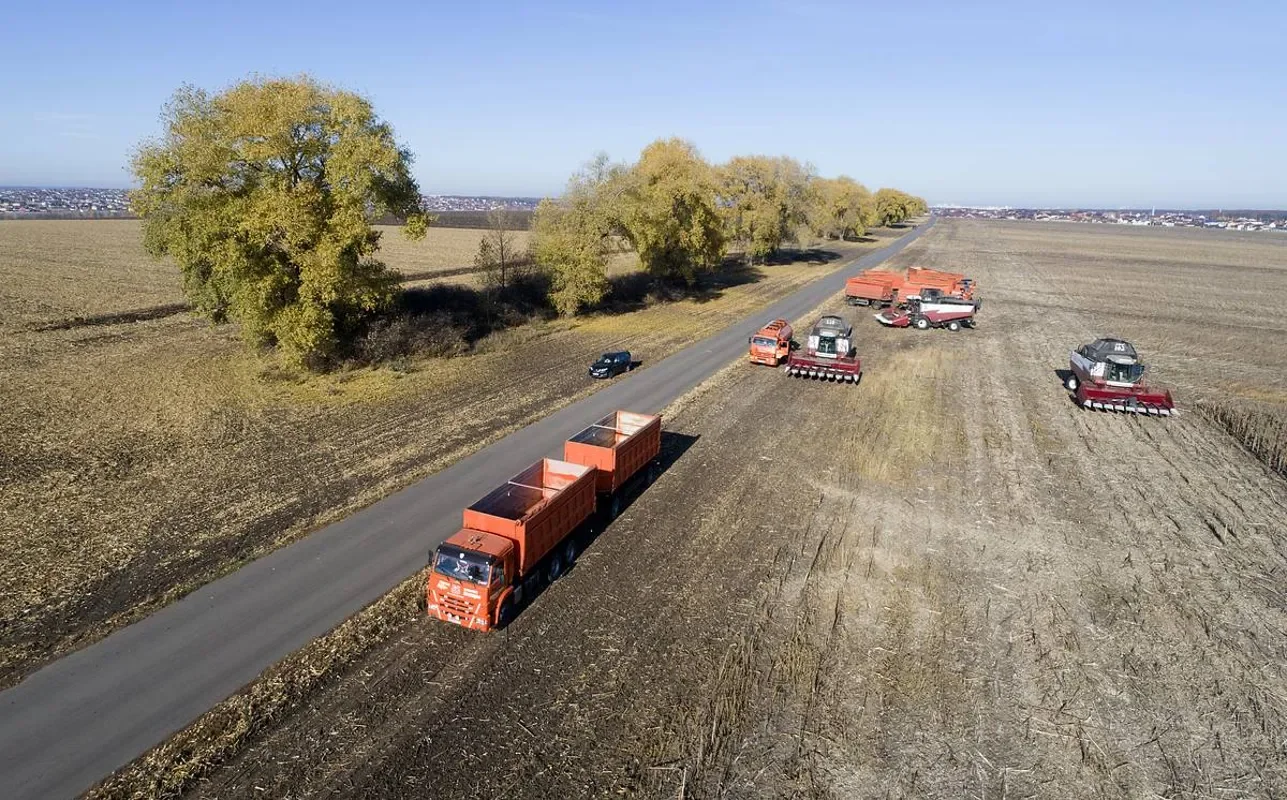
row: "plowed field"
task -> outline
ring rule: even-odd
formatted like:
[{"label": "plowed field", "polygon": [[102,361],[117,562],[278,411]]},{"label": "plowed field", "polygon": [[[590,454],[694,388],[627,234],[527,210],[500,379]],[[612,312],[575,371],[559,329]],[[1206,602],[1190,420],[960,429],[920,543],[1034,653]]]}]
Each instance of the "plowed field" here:
[{"label": "plowed field", "polygon": [[[669,412],[666,472],[507,631],[481,636],[425,620],[411,622],[195,790],[200,797],[570,797],[624,793],[663,797],[1200,797],[1283,796],[1287,779],[1287,483],[1199,412],[1161,420],[1083,411],[1071,403],[1055,375],[1072,347],[1106,333],[1132,337],[1184,407],[1236,380],[1273,399],[1287,371],[1287,321],[1235,315],[1250,279],[1274,295],[1287,289],[1287,248],[1266,239],[1101,228],[943,222],[899,260],[970,272],[987,297],[977,331],[884,331],[864,314],[852,314],[867,376],[857,388],[793,380],[771,369],[735,364]],[[1200,308],[1186,302],[1197,279],[1205,295]]]}]

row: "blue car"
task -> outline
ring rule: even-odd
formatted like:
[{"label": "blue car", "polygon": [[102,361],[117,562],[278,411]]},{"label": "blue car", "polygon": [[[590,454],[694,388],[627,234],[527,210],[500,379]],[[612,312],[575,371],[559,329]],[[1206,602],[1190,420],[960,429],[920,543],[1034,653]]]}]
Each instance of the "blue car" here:
[{"label": "blue car", "polygon": [[593,378],[610,378],[633,369],[634,365],[631,355],[627,350],[602,354],[598,360],[591,365],[588,371],[589,376]]}]

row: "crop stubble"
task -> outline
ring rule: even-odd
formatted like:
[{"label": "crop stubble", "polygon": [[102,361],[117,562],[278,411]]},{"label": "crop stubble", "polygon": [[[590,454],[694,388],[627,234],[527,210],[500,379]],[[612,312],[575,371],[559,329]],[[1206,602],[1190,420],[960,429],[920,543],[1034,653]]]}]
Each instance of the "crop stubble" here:
[{"label": "crop stubble", "polygon": [[[1184,386],[1179,401],[1217,389],[1230,370],[1283,360],[1284,328],[1163,325],[1166,341],[1144,319],[1094,305],[1088,289],[1130,273],[1132,252],[1167,246],[1094,229],[1032,228],[949,222],[903,254],[902,260],[971,272],[989,292],[981,327],[957,334],[885,331],[858,319],[867,376],[858,388],[797,381],[763,368],[731,367],[668,420],[668,429],[699,438],[560,581],[504,633],[473,638],[423,619],[411,622],[202,785],[197,795],[352,796],[573,796],[622,792],[654,796],[1273,796],[1287,791],[1287,615],[1284,481],[1201,414],[1162,420],[1085,412],[1070,404],[1055,375],[1071,345],[1118,331],[1142,344],[1162,377]],[[1094,266],[1034,256],[1043,236],[1074,251],[1107,246],[1119,255]],[[1245,357],[1205,367],[1176,353],[1212,347]]]},{"label": "crop stubble", "polygon": [[[583,371],[596,353],[626,344],[648,364],[835,267],[801,262],[752,270],[747,281],[718,290],[709,300],[654,304],[640,311],[521,326],[489,336],[467,358],[414,360],[402,369],[356,369],[301,382],[247,353],[230,328],[214,328],[186,313],[142,322],[54,330],[6,329],[0,340],[0,508],[0,685],[9,684],[40,663],[83,644],[187,591],[199,583],[441,468],[503,434],[593,390]],[[79,226],[46,246],[64,248],[74,274],[83,251],[129,249],[117,222],[0,223],[0,237],[22,237],[11,226]],[[124,289],[114,296],[110,280],[101,287],[105,305],[61,307],[48,319],[134,307],[141,297]],[[17,294],[48,294],[52,308],[62,283],[40,284],[36,269],[12,284]],[[108,268],[99,264],[85,274],[100,275]]]}]

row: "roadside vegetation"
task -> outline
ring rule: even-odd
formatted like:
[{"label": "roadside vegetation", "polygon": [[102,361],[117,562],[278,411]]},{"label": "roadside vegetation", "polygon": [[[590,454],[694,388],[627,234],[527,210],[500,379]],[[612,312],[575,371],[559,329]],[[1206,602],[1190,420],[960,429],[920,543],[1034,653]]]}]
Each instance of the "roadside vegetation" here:
[{"label": "roadside vegetation", "polygon": [[[234,322],[252,347],[278,352],[291,367],[321,372],[370,355],[362,339],[406,326],[398,276],[378,256],[382,235],[373,222],[385,217],[400,219],[408,240],[421,240],[433,218],[420,208],[420,189],[410,174],[411,156],[365,98],[321,84],[307,76],[296,79],[250,79],[214,95],[193,87],[180,88],[164,111],[164,135],[139,147],[132,168],[142,187],[131,194],[132,209],[142,218],[147,251],[179,265],[188,301],[214,323]],[[563,198],[543,202],[534,217],[531,253],[526,253],[514,222],[503,214],[491,214],[474,265],[489,292],[507,292],[523,267],[536,262],[545,294],[553,311],[566,316],[599,306],[612,288],[606,276],[610,258],[625,243],[654,280],[694,286],[721,265],[735,242],[750,261],[770,257],[798,238],[800,231],[843,238],[860,235],[870,225],[890,225],[926,210],[924,201],[888,188],[872,194],[851,179],[824,180],[791,158],[738,157],[722,167],[711,166],[688,141],[671,139],[654,142],[629,166],[599,158],[572,179]]]}]

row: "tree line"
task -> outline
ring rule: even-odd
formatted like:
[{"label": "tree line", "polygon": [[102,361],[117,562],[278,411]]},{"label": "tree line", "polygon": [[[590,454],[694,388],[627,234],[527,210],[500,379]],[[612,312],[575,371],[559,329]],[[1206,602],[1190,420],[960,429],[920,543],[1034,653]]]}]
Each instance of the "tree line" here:
[{"label": "tree line", "polygon": [[[181,268],[186,291],[195,308],[216,322],[236,321],[252,345],[277,348],[297,365],[325,367],[375,317],[395,307],[400,293],[398,276],[376,257],[381,234],[372,223],[386,214],[402,220],[404,235],[420,239],[434,219],[421,208],[419,187],[409,171],[413,157],[364,97],[303,77],[292,79],[251,78],[217,94],[183,86],[163,109],[163,135],[139,146],[131,165],[140,187],[131,193],[131,208],[143,219],[144,245],[154,257],[171,257]],[[735,250],[750,262],[764,260],[803,237],[852,238],[872,227],[900,222],[927,210],[924,200],[891,188],[871,192],[851,177],[819,177],[811,166],[787,157],[743,156],[712,166],[684,139],[664,139],[647,146],[633,165],[597,157],[571,177],[562,197],[543,200],[532,218],[531,252],[517,253],[503,213],[491,217],[476,262],[502,291],[520,265],[534,264],[548,280],[550,304],[563,315],[601,303],[608,291],[606,267],[610,255],[625,245],[636,252],[645,270],[657,279],[695,283]]]},{"label": "tree line", "polygon": [[851,177],[823,178],[812,167],[789,157],[738,156],[719,166],[708,163],[689,142],[673,138],[648,144],[634,165],[613,164],[601,155],[570,179],[563,197],[542,200],[533,218],[532,258],[552,278],[551,300],[560,313],[571,314],[600,302],[607,290],[606,267],[613,243],[624,240],[638,255],[644,269],[657,278],[692,282],[717,267],[731,251],[740,252],[750,264],[773,256],[785,246],[806,237],[851,238],[863,235],[869,228],[897,223],[928,210],[923,199],[886,187],[873,193]]}]

